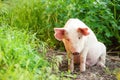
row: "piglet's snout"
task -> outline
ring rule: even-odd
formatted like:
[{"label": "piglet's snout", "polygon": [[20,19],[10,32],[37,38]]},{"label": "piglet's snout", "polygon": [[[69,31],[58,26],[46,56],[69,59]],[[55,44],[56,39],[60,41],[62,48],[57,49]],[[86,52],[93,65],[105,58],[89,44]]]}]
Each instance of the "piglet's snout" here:
[{"label": "piglet's snout", "polygon": [[73,55],[78,55],[79,53],[78,52],[74,52]]}]

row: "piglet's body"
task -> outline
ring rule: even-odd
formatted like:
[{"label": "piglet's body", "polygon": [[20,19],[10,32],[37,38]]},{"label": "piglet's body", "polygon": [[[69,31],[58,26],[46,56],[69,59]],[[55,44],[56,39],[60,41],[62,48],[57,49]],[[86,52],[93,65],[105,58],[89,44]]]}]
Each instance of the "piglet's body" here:
[{"label": "piglet's body", "polygon": [[[81,21],[78,19],[69,19],[63,28],[54,28],[55,33],[54,35],[57,40],[62,41],[63,41],[65,47],[67,52],[68,60],[68,64],[69,68],[71,71],[71,73],[74,69],[74,63],[78,63],[79,61],[80,65],[80,71],[82,71],[82,72],[86,70],[86,65],[91,66],[95,65],[96,64],[102,67],[105,67],[106,50],[106,48],[104,44],[98,41],[95,35],[91,29]],[[77,54],[79,55],[76,55]]]}]

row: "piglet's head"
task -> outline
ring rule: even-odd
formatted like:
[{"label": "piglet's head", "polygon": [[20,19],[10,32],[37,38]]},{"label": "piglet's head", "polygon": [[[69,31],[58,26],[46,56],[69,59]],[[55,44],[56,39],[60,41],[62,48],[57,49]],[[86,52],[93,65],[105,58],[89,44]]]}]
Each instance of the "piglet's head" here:
[{"label": "piglet's head", "polygon": [[82,46],[83,48],[83,44],[84,40],[83,42],[83,36],[85,36],[89,35],[88,28],[80,28],[74,29],[60,28],[54,28],[55,34],[54,35],[57,40],[62,41],[63,41],[64,44],[66,49],[73,53],[74,53],[78,52],[77,53],[81,52]]}]

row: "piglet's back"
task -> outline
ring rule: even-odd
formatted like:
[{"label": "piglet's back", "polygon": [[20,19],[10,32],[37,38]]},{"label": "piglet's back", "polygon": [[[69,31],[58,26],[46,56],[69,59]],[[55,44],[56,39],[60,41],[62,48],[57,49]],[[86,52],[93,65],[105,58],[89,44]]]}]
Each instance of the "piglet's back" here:
[{"label": "piglet's back", "polygon": [[76,18],[77,19],[72,18],[68,20],[65,25],[64,28],[80,28],[78,27],[82,28],[86,28],[88,26],[83,23],[83,22]]}]

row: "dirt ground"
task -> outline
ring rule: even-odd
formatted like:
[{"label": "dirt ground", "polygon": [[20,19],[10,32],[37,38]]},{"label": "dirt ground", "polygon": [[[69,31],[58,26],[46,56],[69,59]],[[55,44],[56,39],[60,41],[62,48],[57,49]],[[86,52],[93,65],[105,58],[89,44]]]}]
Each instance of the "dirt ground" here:
[{"label": "dirt ground", "polygon": [[[116,75],[117,72],[119,75],[120,71],[120,60],[119,56],[113,56],[107,55],[106,64],[106,68],[102,68],[98,66],[87,67],[86,71],[82,73],[79,71],[79,65],[75,65],[75,69],[73,73],[71,74],[76,74],[77,76],[75,78],[71,77],[71,80],[117,80]],[[59,70],[62,72],[66,72],[68,67],[67,64],[66,52],[62,52],[58,51],[49,50],[47,54],[47,58],[48,56],[49,58],[54,55],[57,56],[62,56],[63,59],[61,65],[60,63]]]}]

